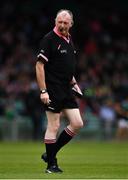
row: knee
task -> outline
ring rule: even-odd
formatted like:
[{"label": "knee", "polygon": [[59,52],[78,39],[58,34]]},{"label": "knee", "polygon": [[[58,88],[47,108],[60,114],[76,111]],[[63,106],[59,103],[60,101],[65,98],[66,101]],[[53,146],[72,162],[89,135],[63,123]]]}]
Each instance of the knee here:
[{"label": "knee", "polygon": [[60,126],[60,123],[56,123],[53,128],[55,132],[56,131],[57,132]]},{"label": "knee", "polygon": [[51,124],[46,127],[48,128],[50,132],[57,132],[60,126],[60,123],[53,123],[55,124]]},{"label": "knee", "polygon": [[73,129],[78,130],[82,128],[84,126],[83,121],[78,121],[80,122],[76,122],[72,124]]},{"label": "knee", "polygon": [[83,128],[84,124],[83,125],[83,121],[78,122],[78,126],[77,124],[78,129],[79,129]]}]

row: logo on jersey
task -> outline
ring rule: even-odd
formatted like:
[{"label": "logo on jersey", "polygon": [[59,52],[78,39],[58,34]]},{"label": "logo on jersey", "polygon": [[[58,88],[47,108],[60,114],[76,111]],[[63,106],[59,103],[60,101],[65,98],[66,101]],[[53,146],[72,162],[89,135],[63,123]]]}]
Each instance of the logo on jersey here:
[{"label": "logo on jersey", "polygon": [[60,49],[61,54],[67,54],[67,50],[65,49],[61,50]]}]

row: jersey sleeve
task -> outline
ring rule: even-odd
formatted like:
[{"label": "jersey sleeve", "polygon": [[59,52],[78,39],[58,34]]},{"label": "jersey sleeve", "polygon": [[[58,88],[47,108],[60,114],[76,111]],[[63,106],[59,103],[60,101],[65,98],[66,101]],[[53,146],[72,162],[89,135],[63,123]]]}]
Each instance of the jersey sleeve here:
[{"label": "jersey sleeve", "polygon": [[37,61],[41,61],[41,62],[45,63],[49,61],[50,53],[50,42],[49,38],[45,37],[41,40],[41,41],[38,55],[37,56]]}]

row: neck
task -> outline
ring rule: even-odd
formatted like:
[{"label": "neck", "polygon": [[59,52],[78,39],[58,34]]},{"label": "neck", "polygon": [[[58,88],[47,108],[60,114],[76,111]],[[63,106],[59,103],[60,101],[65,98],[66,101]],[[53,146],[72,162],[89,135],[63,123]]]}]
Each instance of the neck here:
[{"label": "neck", "polygon": [[63,38],[64,39],[69,43],[70,41],[70,36],[69,38],[70,34],[67,35],[67,37],[63,35],[57,30],[56,25],[53,30],[58,36]]},{"label": "neck", "polygon": [[54,29],[59,36],[63,36],[67,38],[69,38],[69,33],[68,32],[64,34],[63,35],[55,25],[55,28]]}]

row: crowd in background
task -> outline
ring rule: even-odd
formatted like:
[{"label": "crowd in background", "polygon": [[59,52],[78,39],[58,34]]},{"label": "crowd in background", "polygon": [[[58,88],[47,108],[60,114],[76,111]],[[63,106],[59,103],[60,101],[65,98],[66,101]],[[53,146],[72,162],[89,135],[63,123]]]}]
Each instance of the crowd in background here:
[{"label": "crowd in background", "polygon": [[[128,46],[128,33],[127,29],[128,27],[127,16],[121,12],[110,10],[112,11],[101,12],[97,9],[88,9],[82,10],[83,4],[78,4],[75,0],[73,11],[75,23],[71,33],[74,41],[77,52],[77,62],[76,77],[84,95],[84,98],[78,101],[86,125],[88,125],[90,118],[89,113],[93,119],[93,117],[97,117],[97,121],[100,121],[101,129],[103,129],[103,138],[111,138],[113,128],[116,129],[117,136],[121,137],[125,136],[124,130],[127,131],[128,127]],[[14,118],[14,116],[18,115],[23,117],[28,116],[31,118],[33,126],[33,138],[38,140],[39,130],[42,125],[42,121],[44,114],[39,97],[39,90],[36,82],[35,69],[36,56],[40,40],[44,35],[54,27],[54,19],[57,12],[50,11],[48,6],[34,9],[35,6],[30,6],[29,1],[15,2],[6,1],[1,3],[0,12],[0,115],[9,118]],[[77,16],[77,12],[79,12],[79,16]],[[123,128],[123,132],[119,129]]]}]

